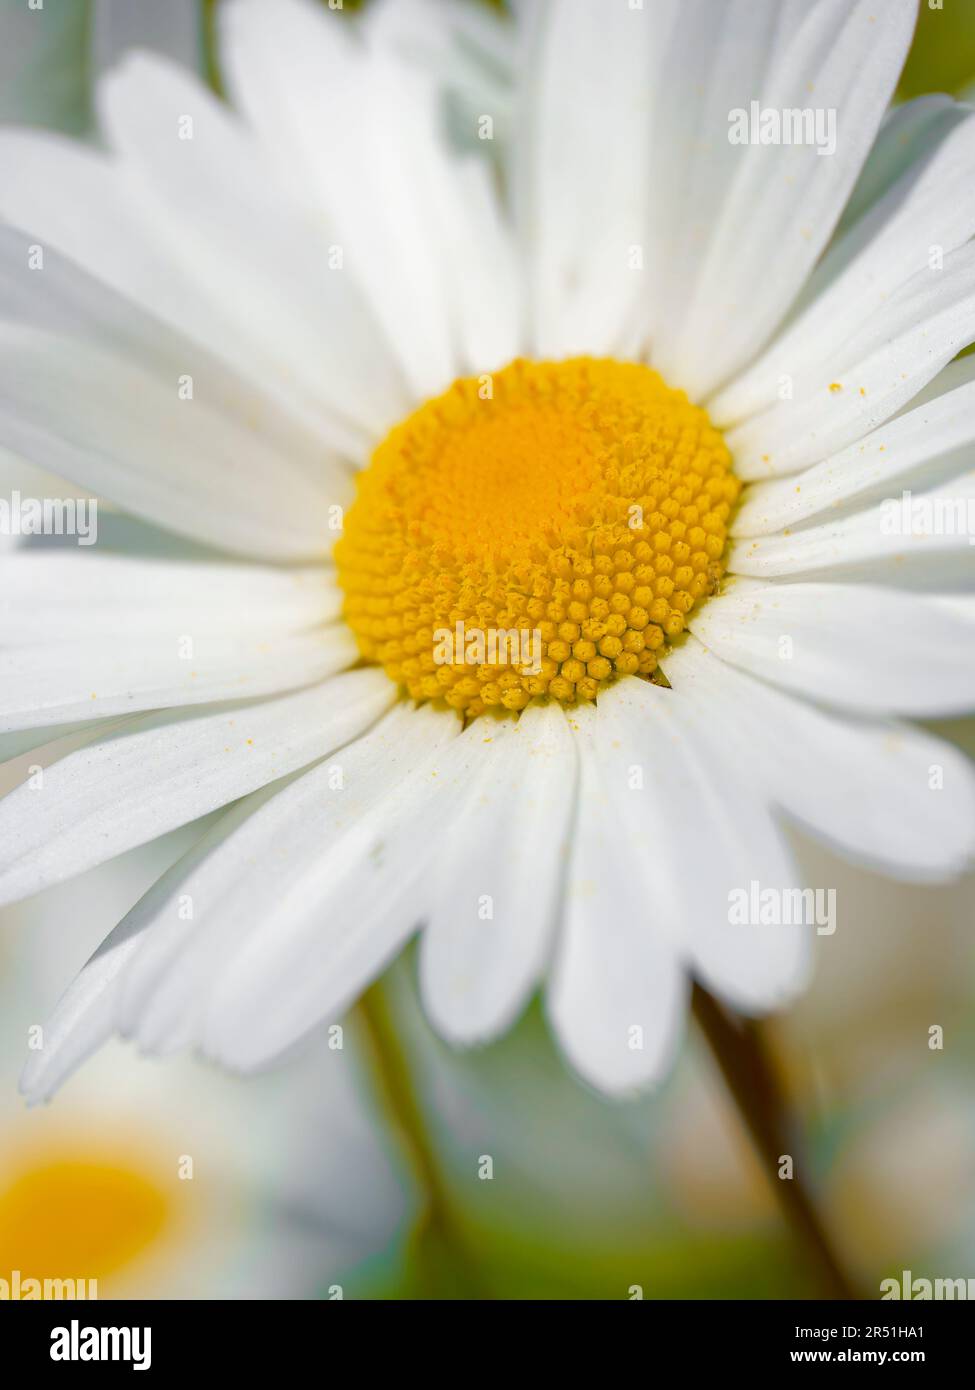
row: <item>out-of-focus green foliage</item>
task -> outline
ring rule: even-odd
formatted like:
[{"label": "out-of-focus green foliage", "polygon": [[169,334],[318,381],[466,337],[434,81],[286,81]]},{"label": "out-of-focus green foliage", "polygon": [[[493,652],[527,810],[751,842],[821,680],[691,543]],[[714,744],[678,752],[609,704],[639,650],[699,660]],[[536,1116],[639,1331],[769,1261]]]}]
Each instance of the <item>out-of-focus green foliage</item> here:
[{"label": "out-of-focus green foliage", "polygon": [[898,94],[903,100],[934,91],[957,93],[975,82],[975,0],[943,0],[943,8],[933,8],[929,0],[921,0],[918,24],[913,45],[901,79]]},{"label": "out-of-focus green foliage", "polygon": [[0,122],[43,125],[76,134],[84,130],[90,118],[89,70],[85,61],[91,18],[88,0],[59,4],[44,12],[28,9],[27,0],[0,0]]}]

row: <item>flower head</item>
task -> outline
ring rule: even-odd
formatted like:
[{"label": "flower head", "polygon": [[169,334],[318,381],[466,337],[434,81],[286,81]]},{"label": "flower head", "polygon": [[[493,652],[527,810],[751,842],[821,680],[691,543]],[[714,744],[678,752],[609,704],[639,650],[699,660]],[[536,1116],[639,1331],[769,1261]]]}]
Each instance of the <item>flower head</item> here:
[{"label": "flower head", "polygon": [[[106,153],[19,131],[1,136],[3,443],[100,494],[173,541],[137,558],[119,538],[94,555],[20,552],[3,557],[4,726],[22,748],[80,728],[93,735],[1,803],[3,900],[28,894],[213,811],[223,812],[118,926],[61,1002],[54,1045],[27,1068],[26,1092],[44,1096],[113,1028],[160,1052],[188,1043],[233,1067],[259,1066],[347,1007],[421,927],[420,974],[428,1015],[453,1043],[490,1041],[541,986],[560,1046],[586,1081],[626,1094],[663,1076],[674,1053],[691,976],[747,1012],[779,1007],[804,985],[816,926],[784,829],[791,820],[850,857],[907,879],[937,880],[960,872],[975,843],[975,782],[963,757],[900,717],[958,713],[974,705],[970,534],[944,518],[968,513],[975,370],[956,354],[975,337],[975,112],[938,97],[886,112],[915,21],[914,0],[726,4],[581,4],[519,6],[517,24],[465,16],[466,86],[499,105],[460,141],[443,119],[458,82],[436,58],[454,40],[426,4],[395,0],[351,24],[302,0],[232,0],[221,12],[226,105],[162,60],[135,56],[105,78],[98,96]],[[887,525],[892,490],[924,499],[921,524]]]}]

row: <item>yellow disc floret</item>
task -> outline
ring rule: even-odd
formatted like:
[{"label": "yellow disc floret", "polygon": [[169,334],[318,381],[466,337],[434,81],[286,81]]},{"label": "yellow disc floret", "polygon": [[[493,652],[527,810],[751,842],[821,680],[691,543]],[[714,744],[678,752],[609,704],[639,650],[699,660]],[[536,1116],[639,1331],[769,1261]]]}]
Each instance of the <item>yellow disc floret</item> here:
[{"label": "yellow disc floret", "polygon": [[522,708],[534,697],[547,695],[565,703],[593,699],[619,674],[650,676],[669,640],[680,634],[691,611],[720,585],[728,524],[740,487],[726,445],[704,412],[645,365],[581,358],[561,362],[515,361],[495,375],[460,379],[443,395],[429,401],[390,432],[363,473],[335,555],[346,615],[364,659],[378,663],[417,700],[442,699],[467,716]]}]

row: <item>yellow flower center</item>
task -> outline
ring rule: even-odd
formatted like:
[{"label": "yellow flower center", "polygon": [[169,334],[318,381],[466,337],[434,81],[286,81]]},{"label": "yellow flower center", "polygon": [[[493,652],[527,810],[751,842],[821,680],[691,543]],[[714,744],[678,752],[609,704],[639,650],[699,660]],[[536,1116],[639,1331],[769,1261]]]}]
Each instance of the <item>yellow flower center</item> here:
[{"label": "yellow flower center", "polygon": [[463,378],[390,431],[363,473],[335,555],[346,615],[364,659],[378,663],[417,700],[442,699],[469,718],[489,709],[521,710],[533,697],[550,696],[564,703],[595,700],[600,689],[620,675],[651,676],[668,641],[680,634],[691,611],[719,586],[728,522],[740,488],[724,440],[703,411],[644,365],[578,357],[564,362],[515,361],[493,376]]},{"label": "yellow flower center", "polygon": [[153,1163],[122,1166],[115,1157],[68,1149],[34,1156],[31,1164],[0,1179],[0,1277],[8,1281],[16,1269],[24,1281],[95,1279],[103,1281],[155,1244],[168,1221],[170,1205]]}]

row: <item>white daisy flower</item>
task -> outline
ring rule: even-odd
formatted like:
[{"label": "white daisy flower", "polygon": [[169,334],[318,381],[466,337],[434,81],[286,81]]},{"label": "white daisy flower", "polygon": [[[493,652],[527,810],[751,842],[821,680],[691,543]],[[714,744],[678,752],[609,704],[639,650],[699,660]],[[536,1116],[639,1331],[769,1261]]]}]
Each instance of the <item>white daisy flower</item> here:
[{"label": "white daisy flower", "polygon": [[[975,782],[964,757],[903,718],[956,714],[975,705],[971,538],[957,520],[974,500],[975,360],[952,361],[975,335],[975,112],[939,97],[886,112],[914,27],[917,0],[700,0],[520,5],[511,34],[468,14],[455,43],[506,92],[505,53],[513,52],[508,112],[479,111],[464,144],[446,136],[430,8],[398,3],[354,24],[304,0],[232,0],[218,11],[227,105],[161,57],[131,56],[99,82],[100,150],[20,129],[0,137],[1,443],[140,519],[130,550],[155,527],[189,542],[136,555],[117,545],[4,555],[0,710],[8,754],[83,726],[93,737],[0,803],[0,901],[27,896],[219,808],[230,808],[125,917],[68,991],[23,1086],[42,1097],[115,1029],[155,1052],[191,1045],[233,1069],[260,1067],[352,1004],[420,928],[421,986],[430,1020],[452,1044],[483,1044],[505,1030],[539,988],[564,1055],[586,1082],[617,1095],[653,1084],[671,1066],[692,979],[748,1014],[783,1006],[807,981],[812,927],[729,919],[733,894],[803,889],[785,832],[795,822],[848,857],[906,880],[938,881],[960,873],[975,844]],[[399,54],[407,8],[429,61]]]}]

